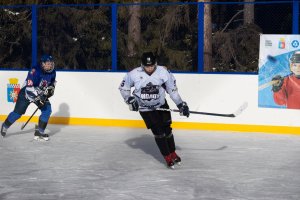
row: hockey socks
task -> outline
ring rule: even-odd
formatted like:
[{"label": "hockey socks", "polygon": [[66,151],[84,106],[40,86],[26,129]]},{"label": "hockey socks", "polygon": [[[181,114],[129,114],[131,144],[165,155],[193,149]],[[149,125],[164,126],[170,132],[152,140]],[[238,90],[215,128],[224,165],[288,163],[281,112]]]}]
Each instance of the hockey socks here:
[{"label": "hockey socks", "polygon": [[[171,149],[173,146],[175,150],[174,138],[172,136],[172,139],[168,138],[167,139],[164,135],[162,136],[155,136],[155,140],[160,151],[162,155],[163,155],[167,165],[169,168],[174,169],[174,165],[176,164],[180,165],[181,161],[181,158],[177,155],[175,151],[174,151],[171,153],[170,154],[169,141],[171,144]],[[171,139],[170,140],[170,141],[167,140]]]},{"label": "hockey socks", "polygon": [[170,133],[170,134],[166,136],[166,140],[168,144],[169,152],[174,152],[175,150],[175,144],[174,137],[172,133]]}]

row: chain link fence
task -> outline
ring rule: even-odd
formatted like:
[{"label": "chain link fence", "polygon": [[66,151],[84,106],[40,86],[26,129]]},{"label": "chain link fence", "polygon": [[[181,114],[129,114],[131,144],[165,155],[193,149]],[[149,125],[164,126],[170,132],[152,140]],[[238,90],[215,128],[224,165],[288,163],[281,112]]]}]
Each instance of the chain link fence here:
[{"label": "chain link fence", "polygon": [[[228,72],[257,73],[259,44],[259,34],[292,34],[294,25],[293,16],[293,1],[283,2],[254,2],[254,16],[253,23],[245,24],[245,19],[243,14],[245,3],[210,2],[211,9],[211,52],[205,52],[202,45],[208,41],[204,36],[207,30],[204,21],[203,5],[208,5],[208,3],[151,3],[129,4],[96,4],[74,5],[51,5],[21,6],[0,6],[0,69],[27,69],[31,67],[33,61],[38,59],[31,59],[35,55],[39,56],[45,53],[55,56],[57,69],[61,70],[116,71],[122,71],[129,70],[140,65],[140,57],[143,51],[152,51],[158,56],[158,64],[167,66],[171,71],[194,72]],[[204,70],[203,66],[207,59],[211,59],[211,66]],[[36,9],[36,19],[32,13],[32,9]],[[35,20],[37,25],[35,30],[32,25]]]},{"label": "chain link fence", "polygon": [[[194,71],[198,65],[197,60],[198,41],[197,12],[197,5],[180,4],[176,5],[143,5],[119,6],[118,13],[118,41],[119,69],[123,70],[125,69],[129,70],[140,65],[140,56],[145,51],[153,51],[158,57],[158,64],[168,66],[171,70],[182,71]],[[131,26],[137,26],[140,24],[140,30],[129,29],[131,22]],[[135,20],[138,16],[139,21]]]},{"label": "chain link fence", "polygon": [[30,7],[13,7],[1,8],[0,6],[0,64],[0,68],[13,69],[21,69],[30,66],[31,60],[32,45],[31,44],[32,33],[31,22],[31,11]]},{"label": "chain link fence", "polygon": [[292,34],[292,14],[293,12],[292,3],[271,3],[259,3],[253,4],[253,23],[249,24],[245,24],[245,19],[244,12],[246,4],[233,4],[229,3],[225,4],[212,4],[212,64],[211,72],[258,72],[259,46],[259,34]]},{"label": "chain link fence", "polygon": [[42,7],[38,9],[38,41],[39,53],[45,52],[54,56],[56,61],[56,65],[58,69],[75,70],[111,70],[111,22],[111,12],[110,7],[104,6],[87,6],[65,7],[58,7]]}]

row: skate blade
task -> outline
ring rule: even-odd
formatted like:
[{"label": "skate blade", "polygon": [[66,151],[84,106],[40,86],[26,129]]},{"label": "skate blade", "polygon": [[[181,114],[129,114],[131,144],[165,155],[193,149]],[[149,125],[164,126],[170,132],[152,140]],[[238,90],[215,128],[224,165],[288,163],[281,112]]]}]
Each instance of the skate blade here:
[{"label": "skate blade", "polygon": [[181,162],[176,162],[174,163],[180,166],[181,164]]},{"label": "skate blade", "polygon": [[175,168],[174,164],[173,166],[168,166],[168,168],[174,170]]},{"label": "skate blade", "polygon": [[44,137],[36,136],[35,135],[34,140],[39,141],[47,141],[50,139],[48,137]]}]

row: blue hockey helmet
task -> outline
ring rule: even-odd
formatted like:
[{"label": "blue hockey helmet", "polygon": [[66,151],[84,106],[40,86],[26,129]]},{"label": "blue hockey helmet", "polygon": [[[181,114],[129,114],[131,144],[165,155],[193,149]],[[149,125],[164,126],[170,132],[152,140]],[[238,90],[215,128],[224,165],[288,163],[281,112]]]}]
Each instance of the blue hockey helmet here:
[{"label": "blue hockey helmet", "polygon": [[41,65],[43,70],[47,73],[51,73],[54,69],[54,60],[52,56],[50,55],[42,55],[42,56],[40,60],[41,60]]}]

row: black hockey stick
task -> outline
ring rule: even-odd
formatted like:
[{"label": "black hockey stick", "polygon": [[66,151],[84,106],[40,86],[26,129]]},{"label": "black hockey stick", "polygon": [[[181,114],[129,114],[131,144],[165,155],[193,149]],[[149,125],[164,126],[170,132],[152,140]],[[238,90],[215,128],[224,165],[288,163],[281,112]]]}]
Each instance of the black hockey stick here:
[{"label": "black hockey stick", "polygon": [[[238,109],[238,110],[233,113],[229,114],[216,113],[206,112],[190,111],[191,114],[195,114],[208,115],[212,116],[229,117],[235,117],[241,113],[241,112],[247,108],[248,104],[247,102],[243,103]],[[180,112],[179,110],[175,109],[168,109],[160,108],[156,108],[156,110],[164,111],[179,112]]]},{"label": "black hockey stick", "polygon": [[27,124],[28,124],[31,119],[35,114],[39,108],[38,106],[37,108],[27,121],[26,123],[22,125],[21,130],[23,130]]}]

